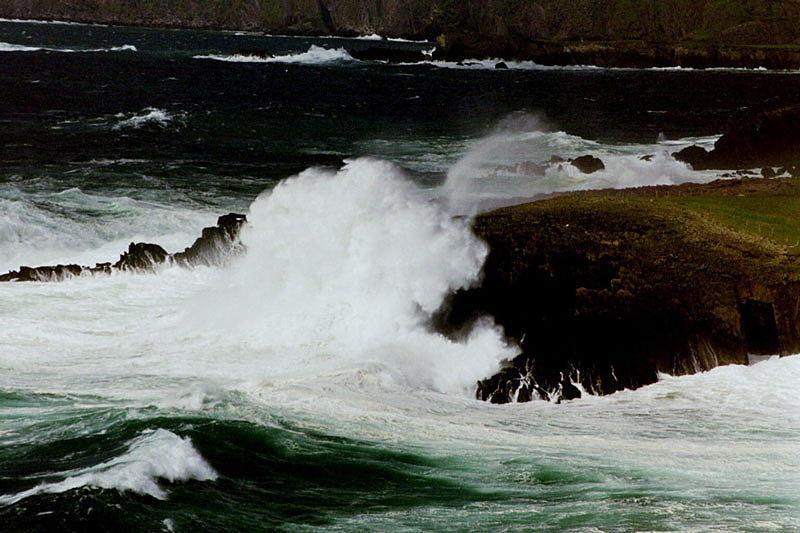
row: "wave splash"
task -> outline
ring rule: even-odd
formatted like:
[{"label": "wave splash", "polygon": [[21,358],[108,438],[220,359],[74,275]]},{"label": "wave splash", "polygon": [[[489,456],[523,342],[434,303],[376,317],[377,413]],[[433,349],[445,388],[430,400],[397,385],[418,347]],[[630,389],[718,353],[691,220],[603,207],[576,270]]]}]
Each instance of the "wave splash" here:
[{"label": "wave splash", "polygon": [[[555,129],[540,116],[527,113],[514,113],[499,123],[489,135],[475,141],[462,157],[448,170],[443,190],[455,213],[473,213],[479,209],[558,192],[611,188],[616,189],[656,185],[671,185],[689,182],[707,182],[717,178],[717,173],[712,171],[693,171],[689,166],[674,159],[670,154],[694,143],[711,149],[718,136],[673,140],[659,139],[652,144],[607,144],[583,138]],[[606,169],[590,174],[583,174],[567,160],[585,155],[591,155],[603,160]],[[553,156],[562,158],[561,162],[551,163]]]},{"label": "wave splash", "polygon": [[146,432],[130,442],[127,453],[94,467],[62,473],[67,476],[63,481],[52,483],[44,483],[25,491],[10,495],[0,495],[0,505],[10,505],[32,496],[45,493],[61,493],[87,486],[97,488],[130,491],[160,499],[166,499],[167,493],[157,482],[161,479],[171,482],[191,480],[210,481],[217,479],[217,474],[196,450],[188,437],[182,438],[165,429]]},{"label": "wave splash", "polygon": [[219,55],[215,54],[194,56],[195,59],[209,59],[230,62],[259,63],[292,63],[313,65],[346,62],[356,61],[344,48],[326,48],[315,45],[311,45],[306,52],[270,57],[262,57],[254,55],[245,55],[241,54],[227,55]]},{"label": "wave splash", "polygon": [[[142,114],[134,115],[125,119],[112,126],[112,130],[119,130],[125,128],[132,128],[137,129],[148,124],[154,124],[165,128],[174,118],[171,114],[164,110],[150,107],[143,109]],[[119,114],[116,118],[123,118],[125,114]]]},{"label": "wave splash", "polygon": [[114,46],[106,48],[81,49],[61,48],[42,46],[30,46],[4,42],[0,42],[0,52],[28,52],[45,51],[67,53],[87,53],[110,52],[136,52],[139,50],[133,45],[127,44],[119,46]]},{"label": "wave splash", "polygon": [[479,326],[465,343],[456,343],[428,330],[427,323],[449,292],[476,282],[488,248],[471,233],[469,220],[455,218],[422,195],[395,164],[375,159],[349,160],[341,170],[313,168],[283,182],[253,202],[241,237],[248,252],[231,270],[224,272],[217,286],[189,305],[187,331],[202,331],[267,354],[260,367],[268,376],[300,379],[357,373],[374,375],[381,386],[397,386],[471,395],[476,380],[497,370],[500,360],[514,355],[492,323]]}]

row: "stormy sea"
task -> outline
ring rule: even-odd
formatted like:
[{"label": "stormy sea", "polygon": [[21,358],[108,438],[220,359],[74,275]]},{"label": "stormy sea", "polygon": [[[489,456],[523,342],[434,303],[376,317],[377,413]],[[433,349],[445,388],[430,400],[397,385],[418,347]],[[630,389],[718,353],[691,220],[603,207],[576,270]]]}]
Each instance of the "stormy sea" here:
[{"label": "stormy sea", "polygon": [[[563,191],[711,181],[715,172],[694,172],[668,155],[692,143],[711,147],[736,112],[798,101],[800,73],[756,70],[621,70],[586,67],[555,68],[514,62],[499,70],[493,62],[391,64],[353,59],[352,51],[375,47],[429,50],[433,44],[379,39],[300,38],[229,32],[161,30],[5,20],[0,26],[0,273],[26,266],[114,261],[130,242],[156,242],[171,252],[182,250],[226,212],[247,214],[241,237],[247,251],[221,267],[161,267],[157,272],[75,277],[59,283],[0,283],[0,531],[57,531],[621,531],[800,531],[800,362],[798,357],[773,358],[684,377],[663,376],[650,387],[559,403],[543,401],[499,406],[475,400],[475,384],[517,353],[488,315],[459,343],[430,330],[429,320],[451,291],[477,282],[488,249],[470,230],[470,217],[484,209]],[[599,156],[606,169],[585,175],[569,164],[545,164],[553,157]]]}]

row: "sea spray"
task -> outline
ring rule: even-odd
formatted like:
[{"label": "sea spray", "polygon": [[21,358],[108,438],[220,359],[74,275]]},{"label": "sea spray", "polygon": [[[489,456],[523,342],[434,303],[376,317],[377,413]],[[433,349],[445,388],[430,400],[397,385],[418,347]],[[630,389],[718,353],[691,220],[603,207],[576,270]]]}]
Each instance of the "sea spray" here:
[{"label": "sea spray", "polygon": [[309,375],[354,371],[380,373],[380,383],[470,395],[476,380],[497,370],[499,361],[514,354],[491,324],[480,325],[465,344],[455,343],[427,329],[427,321],[449,292],[475,282],[487,253],[486,245],[473,236],[468,219],[454,218],[435,203],[425,200],[394,163],[371,159],[350,160],[340,171],[313,168],[285,181],[253,202],[242,237],[248,254],[221,278],[219,285],[190,306],[191,329],[223,330],[228,338],[269,352],[263,363],[271,378],[293,371]]},{"label": "sea spray", "polygon": [[[515,203],[538,196],[561,192],[611,188],[618,189],[622,188],[710,181],[719,177],[717,172],[696,172],[670,155],[693,143],[711,147],[718,137],[688,138],[672,141],[662,139],[653,144],[606,144],[558,130],[537,114],[514,113],[499,122],[489,134],[475,141],[469,149],[448,171],[443,191],[452,211],[465,214],[473,214],[482,209]],[[570,164],[569,160],[583,155],[590,155],[600,158],[604,163],[605,170],[586,174]]]}]

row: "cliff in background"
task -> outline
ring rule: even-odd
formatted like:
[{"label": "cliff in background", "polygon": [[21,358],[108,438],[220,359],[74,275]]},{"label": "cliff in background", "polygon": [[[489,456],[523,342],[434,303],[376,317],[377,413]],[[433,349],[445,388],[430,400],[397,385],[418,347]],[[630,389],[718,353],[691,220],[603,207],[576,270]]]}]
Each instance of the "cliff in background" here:
[{"label": "cliff in background", "polygon": [[734,45],[773,44],[800,44],[800,0],[751,1],[745,0],[581,0],[566,2],[559,0],[403,0],[390,2],[385,0],[179,0],[168,2],[149,0],[0,0],[0,16],[10,18],[53,19],[116,24],[255,30],[278,33],[331,34],[345,35],[378,33],[386,36],[435,38],[441,34],[475,34],[510,39],[546,41],[643,41],[655,43],[714,42]]}]

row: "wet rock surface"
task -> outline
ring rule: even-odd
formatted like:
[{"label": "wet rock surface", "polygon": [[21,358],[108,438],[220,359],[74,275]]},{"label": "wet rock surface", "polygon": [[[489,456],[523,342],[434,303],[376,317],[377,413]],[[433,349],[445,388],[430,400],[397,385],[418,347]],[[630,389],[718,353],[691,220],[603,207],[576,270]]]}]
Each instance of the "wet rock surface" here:
[{"label": "wet rock surface", "polygon": [[585,155],[574,159],[570,163],[580,171],[586,174],[590,174],[605,169],[605,165],[599,158],[589,155]]},{"label": "wet rock surface", "polygon": [[118,261],[113,264],[109,262],[99,263],[92,267],[74,264],[32,267],[22,266],[17,270],[0,275],[0,282],[49,282],[60,281],[79,276],[109,274],[122,271],[143,272],[153,271],[162,266],[173,263],[188,268],[199,266],[217,266],[222,265],[244,249],[239,240],[239,233],[247,218],[240,214],[231,213],[218,218],[217,226],[204,228],[201,236],[190,247],[179,253],[170,254],[159,245],[150,243],[130,243],[128,250],[121,255]]},{"label": "wet rock surface", "polygon": [[[689,164],[695,170],[720,169],[726,170],[774,167],[781,167],[795,175],[800,168],[800,106],[782,108],[765,112],[740,115],[732,124],[727,131],[715,144],[714,149],[710,151],[698,146],[691,146],[673,154],[675,159]],[[763,174],[768,178],[769,171]]]},{"label": "wet rock surface", "polygon": [[[433,328],[455,339],[463,338],[478,319],[491,315],[521,352],[498,373],[478,383],[476,398],[497,403],[543,399],[558,401],[579,397],[582,391],[604,395],[653,383],[660,372],[678,375],[698,372],[725,364],[748,364],[748,353],[795,353],[800,350],[800,312],[795,304],[800,298],[800,260],[771,244],[713,224],[701,216],[661,201],[670,187],[654,187],[632,198],[632,191],[570,195],[502,209],[477,216],[473,230],[491,247],[479,286],[454,293],[434,317]],[[747,179],[686,187],[681,194],[742,196],[756,190],[771,194],[790,182],[781,180]]]}]

